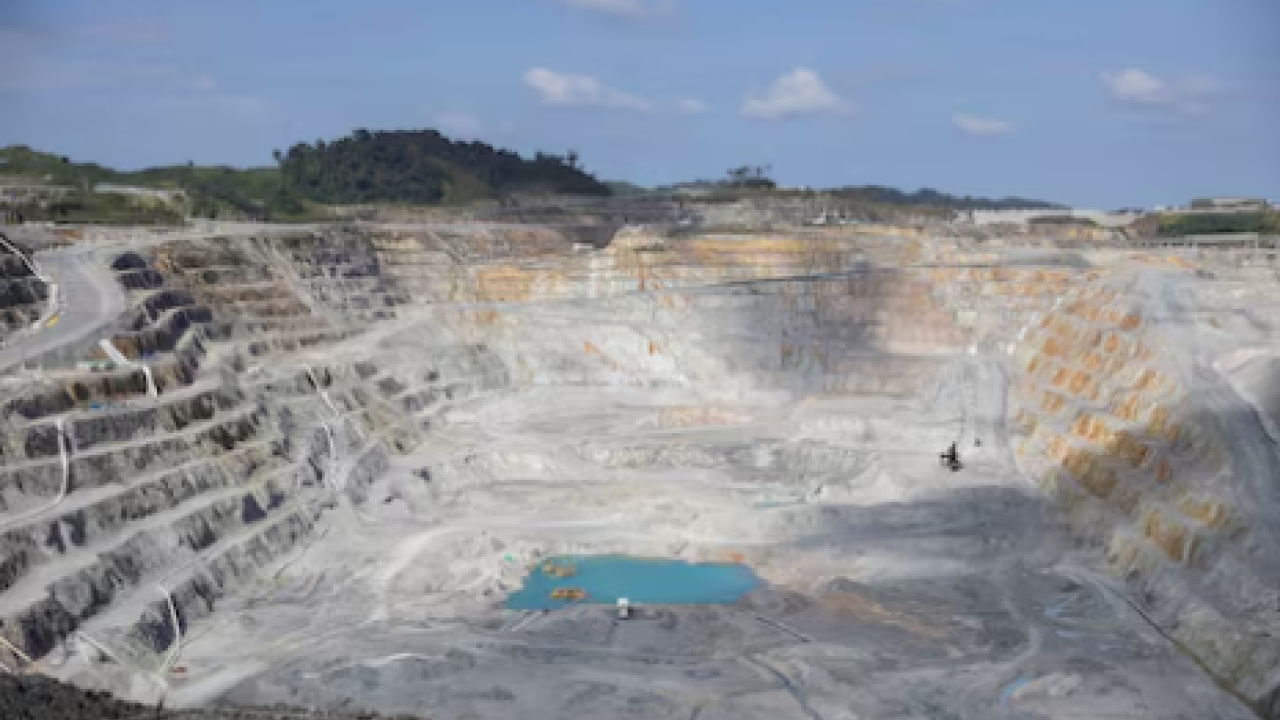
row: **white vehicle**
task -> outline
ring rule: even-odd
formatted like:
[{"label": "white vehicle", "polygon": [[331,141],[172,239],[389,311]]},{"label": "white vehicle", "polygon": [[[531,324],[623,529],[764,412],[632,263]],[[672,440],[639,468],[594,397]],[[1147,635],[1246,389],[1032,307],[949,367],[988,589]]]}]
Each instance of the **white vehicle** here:
[{"label": "white vehicle", "polygon": [[629,617],[630,607],[629,600],[626,598],[619,598],[617,602],[618,619],[626,619]]}]

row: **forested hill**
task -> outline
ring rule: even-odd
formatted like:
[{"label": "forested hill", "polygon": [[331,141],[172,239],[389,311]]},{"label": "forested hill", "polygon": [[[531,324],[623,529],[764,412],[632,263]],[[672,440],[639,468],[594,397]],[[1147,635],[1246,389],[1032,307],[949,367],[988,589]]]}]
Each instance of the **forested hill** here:
[{"label": "forested hill", "polygon": [[1042,209],[1059,209],[1065,207],[1055,203],[1038,200],[1014,197],[996,199],[966,196],[955,196],[927,188],[908,193],[894,188],[872,185],[840,188],[830,191],[837,197],[894,205],[929,206],[963,210],[987,210],[1029,208]]},{"label": "forested hill", "polygon": [[460,202],[515,193],[545,193],[608,196],[610,188],[577,166],[577,156],[572,152],[563,157],[539,153],[532,159],[479,142],[454,142],[433,130],[378,132],[358,130],[347,137],[331,142],[301,143],[276,156],[288,191],[310,200],[328,204],[357,204],[378,201],[421,203]]}]

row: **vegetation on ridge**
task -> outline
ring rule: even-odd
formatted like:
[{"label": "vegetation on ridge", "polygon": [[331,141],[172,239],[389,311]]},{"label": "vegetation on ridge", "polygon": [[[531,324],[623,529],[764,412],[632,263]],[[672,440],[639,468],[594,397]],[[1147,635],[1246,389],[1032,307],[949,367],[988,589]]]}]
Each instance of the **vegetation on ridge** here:
[{"label": "vegetation on ridge", "polygon": [[[49,186],[50,190],[41,201],[23,204],[16,208],[26,219],[127,224],[169,223],[181,221],[185,216],[236,218],[269,216],[280,199],[280,184],[277,170],[273,168],[236,169],[224,166],[198,166],[191,164],[151,168],[134,171],[120,171],[93,163],[77,163],[64,156],[41,152],[20,145],[0,148],[0,176],[5,176],[7,184],[27,183],[30,187]],[[96,191],[103,184],[135,188],[181,192],[170,200]],[[57,188],[66,188],[64,193],[53,192]]]},{"label": "vegetation on ridge", "polygon": [[1160,216],[1157,233],[1162,236],[1176,236],[1227,233],[1245,233],[1280,234],[1280,213],[1270,212],[1244,212],[1240,213],[1214,213],[1170,214]]},{"label": "vegetation on ridge", "polygon": [[[186,216],[215,219],[309,220],[331,217],[328,206],[397,203],[416,205],[460,204],[533,195],[670,197],[688,189],[697,190],[701,201],[803,196],[836,201],[849,208],[862,208],[868,218],[892,218],[904,214],[944,218],[956,210],[1062,206],[1041,201],[1018,198],[992,199],[954,196],[927,188],[911,192],[875,185],[824,190],[777,187],[767,167],[745,166],[729,169],[722,179],[648,189],[627,183],[603,183],[581,168],[573,151],[561,156],[539,153],[530,158],[480,142],[456,142],[433,130],[377,132],[357,130],[345,138],[301,144],[274,153],[277,166],[240,169],[222,166],[176,165],[125,172],[19,146],[0,149],[0,176],[64,187],[66,191],[20,207],[25,219],[133,224],[179,222]],[[182,192],[167,199],[136,194],[94,192],[95,187],[105,184]]]},{"label": "vegetation on ridge", "polygon": [[1029,208],[1040,209],[1060,209],[1066,206],[1046,201],[1014,197],[996,199],[968,196],[954,196],[926,187],[910,193],[888,187],[872,185],[837,188],[831,192],[837,197],[896,205],[909,205],[932,206],[960,210],[988,210]]},{"label": "vegetation on ridge", "polygon": [[[433,130],[373,133],[359,129],[349,137],[327,143],[297,144],[286,153],[276,152],[277,167],[237,168],[179,165],[123,172],[91,163],[75,163],[65,156],[39,152],[23,145],[0,149],[0,175],[21,179],[33,185],[61,186],[68,191],[19,208],[25,218],[73,222],[112,222],[124,224],[179,221],[185,214],[201,218],[293,220],[324,216],[323,205],[398,202],[421,204],[462,203],[517,194],[569,194],[609,196],[609,188],[581,169],[575,152],[560,156],[538,153],[531,159],[478,142],[454,142]],[[181,192],[186,196],[170,202],[140,196],[93,192],[100,183]]]},{"label": "vegetation on ridge", "polygon": [[786,195],[818,193],[827,198],[883,207],[909,207],[918,209],[927,214],[939,213],[945,216],[945,211],[1016,209],[1030,208],[1041,209],[1063,209],[1063,205],[1046,201],[1015,197],[995,199],[969,196],[954,196],[927,187],[911,192],[880,185],[848,186],[827,189],[807,188],[781,188],[768,175],[769,167],[742,166],[728,170],[723,180],[701,180],[658,188],[647,192],[633,186],[626,186],[627,194],[665,194],[684,189],[710,191],[733,195],[735,191],[764,191],[768,194]]},{"label": "vegetation on ridge", "polygon": [[330,204],[356,204],[378,202],[404,202],[420,204],[456,203],[515,194],[539,194],[609,196],[610,188],[578,167],[576,153],[570,152],[564,157],[539,153],[530,161],[513,152],[495,148],[483,142],[454,142],[434,130],[379,132],[357,130],[349,136],[333,142],[300,143],[284,153],[275,152],[287,189],[307,199]]}]

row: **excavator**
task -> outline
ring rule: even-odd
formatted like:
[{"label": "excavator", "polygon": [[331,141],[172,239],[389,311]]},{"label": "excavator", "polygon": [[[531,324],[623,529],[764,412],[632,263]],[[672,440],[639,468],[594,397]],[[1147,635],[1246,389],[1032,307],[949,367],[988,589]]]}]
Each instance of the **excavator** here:
[{"label": "excavator", "polygon": [[948,450],[939,456],[941,466],[949,469],[955,472],[960,470],[963,466],[960,461],[958,454],[957,443],[953,442]]}]

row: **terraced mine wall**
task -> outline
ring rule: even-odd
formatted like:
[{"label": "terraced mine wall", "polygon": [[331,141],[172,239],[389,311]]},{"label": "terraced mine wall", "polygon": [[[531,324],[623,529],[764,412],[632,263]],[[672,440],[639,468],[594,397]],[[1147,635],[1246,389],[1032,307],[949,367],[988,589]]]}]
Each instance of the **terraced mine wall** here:
[{"label": "terraced mine wall", "polygon": [[[111,697],[108,693],[86,691],[47,677],[0,675],[0,716],[13,720],[357,720],[398,719],[370,712],[320,712],[298,708],[278,707],[241,708],[232,710],[201,710],[167,711],[162,708],[124,701]],[[408,720],[410,716],[398,716],[400,720]]]},{"label": "terraced mine wall", "polygon": [[648,224],[667,224],[676,220],[680,202],[664,198],[576,198],[521,198],[502,202],[455,208],[423,208],[388,206],[345,207],[336,211],[345,216],[360,216],[370,220],[392,223],[414,222],[423,223],[460,220],[495,222],[506,224],[533,224],[558,230],[570,235],[579,227],[608,227],[616,229],[627,225]]},{"label": "terraced mine wall", "polygon": [[[694,386],[729,391],[806,390],[905,392],[928,375],[909,368],[937,364],[933,356],[966,347],[974,333],[959,327],[927,277],[869,265],[866,244],[729,236],[688,241],[666,250],[663,238],[621,237],[602,253],[564,257],[537,254],[535,238],[510,240],[509,245],[476,243],[462,251],[438,240],[402,234],[375,238],[331,238],[342,250],[317,251],[313,242],[285,249],[310,293],[329,312],[355,323],[426,314],[435,333],[454,342],[473,337],[501,356],[518,384],[601,384]],[[887,256],[910,255],[911,248],[893,239],[883,243]],[[861,263],[865,269],[850,276],[845,270]],[[896,322],[909,315],[914,323]]]},{"label": "terraced mine wall", "polygon": [[[623,231],[601,250],[573,253],[574,234],[551,228],[353,226],[243,239],[177,240],[113,257],[110,269],[129,293],[130,309],[110,339],[127,359],[149,369],[160,397],[147,398],[147,378],[137,365],[97,373],[76,371],[73,361],[105,359],[86,347],[59,357],[44,382],[4,401],[0,414],[6,430],[0,454],[0,633],[19,653],[0,649],[2,661],[45,658],[67,642],[97,642],[144,672],[163,673],[167,654],[191,622],[213,611],[220,598],[308,545],[320,516],[339,502],[360,506],[392,455],[408,452],[446,421],[446,409],[468,398],[540,386],[679,388],[698,390],[706,404],[674,413],[671,423],[730,417],[745,404],[814,395],[919,397],[964,354],[1005,357],[1015,449],[1023,470],[1059,503],[1081,542],[1105,557],[1135,604],[1224,684],[1275,718],[1280,666],[1276,611],[1275,467],[1261,438],[1225,388],[1194,361],[1200,339],[1176,328],[1189,297],[1166,290],[1198,276],[1187,264],[1156,255],[1098,254],[1071,242],[1011,261],[1018,247],[912,233],[875,236],[840,229],[680,237],[661,231]],[[425,469],[437,482],[463,482],[466,470],[444,461]]]},{"label": "terraced mine wall", "polygon": [[44,313],[49,292],[48,286],[31,270],[29,249],[7,240],[0,244],[0,343],[6,342],[10,337],[36,323]]},{"label": "terraced mine wall", "polygon": [[[387,438],[375,419],[362,414],[369,399],[356,376],[340,390],[345,369],[292,365],[259,385],[244,370],[272,355],[334,341],[351,334],[314,317],[284,282],[262,269],[263,258],[211,244],[117,256],[110,269],[129,292],[130,310],[110,340],[132,364],[95,372],[75,368],[65,350],[48,356],[45,379],[5,398],[0,413],[5,430],[0,465],[0,633],[8,643],[0,658],[15,664],[44,657],[63,643],[84,642],[107,648],[122,661],[145,672],[163,672],[163,659],[187,624],[211,611],[217,598],[254,577],[263,565],[299,549],[311,534],[317,515],[334,502],[338,471],[345,495],[359,500],[362,488],[385,467]],[[313,373],[330,386],[325,397],[310,379]],[[75,359],[102,362],[105,357],[96,350]],[[160,397],[149,398],[147,368]],[[333,460],[340,451],[346,460],[340,469]]]},{"label": "terraced mine wall", "polygon": [[[467,337],[497,354],[515,384],[697,387],[711,398],[737,402],[771,393],[907,395],[923,391],[942,366],[942,357],[969,352],[1007,354],[1012,414],[1024,434],[1014,443],[1026,470],[1058,501],[1084,543],[1094,543],[1147,616],[1222,682],[1264,712],[1275,713],[1280,667],[1275,591],[1279,584],[1269,523],[1275,516],[1276,472],[1250,444],[1233,460],[1232,442],[1261,442],[1256,425],[1248,434],[1231,396],[1210,407],[1194,400],[1212,392],[1188,358],[1202,340],[1193,336],[1159,341],[1161,330],[1181,317],[1150,289],[1200,276],[1187,259],[1157,255],[1096,253],[1074,240],[1057,243],[1064,251],[1022,264],[1010,262],[1005,248],[975,246],[962,240],[858,237],[834,229],[790,236],[724,235],[677,239],[661,234],[623,233],[602,253],[555,259],[526,241],[509,253],[485,253],[478,242],[464,258],[428,234],[402,233],[337,241],[380,278],[353,294],[329,281],[309,289],[338,315],[364,321],[370,313],[350,301],[383,295],[383,318],[427,309],[432,331],[451,343]],[[1200,258],[1196,266],[1239,278],[1241,259],[1231,254]],[[1230,500],[1250,487],[1273,488],[1249,492],[1245,508]],[[295,252],[291,262],[309,264]],[[1162,281],[1141,280],[1154,272]]]},{"label": "terraced mine wall", "polygon": [[[1277,688],[1280,683],[1280,566],[1274,553],[1277,480],[1274,445],[1251,405],[1223,379],[1188,357],[1194,342],[1167,287],[1140,276],[1117,275],[1074,290],[1064,303],[1032,322],[1013,357],[1021,376],[1015,391],[1015,418],[1020,431],[1018,454],[1027,469],[1058,502],[1082,536],[1098,546],[1153,622],[1196,656],[1213,675],[1273,716],[1279,711]],[[1218,272],[1228,272],[1235,262],[1225,257]]]}]

